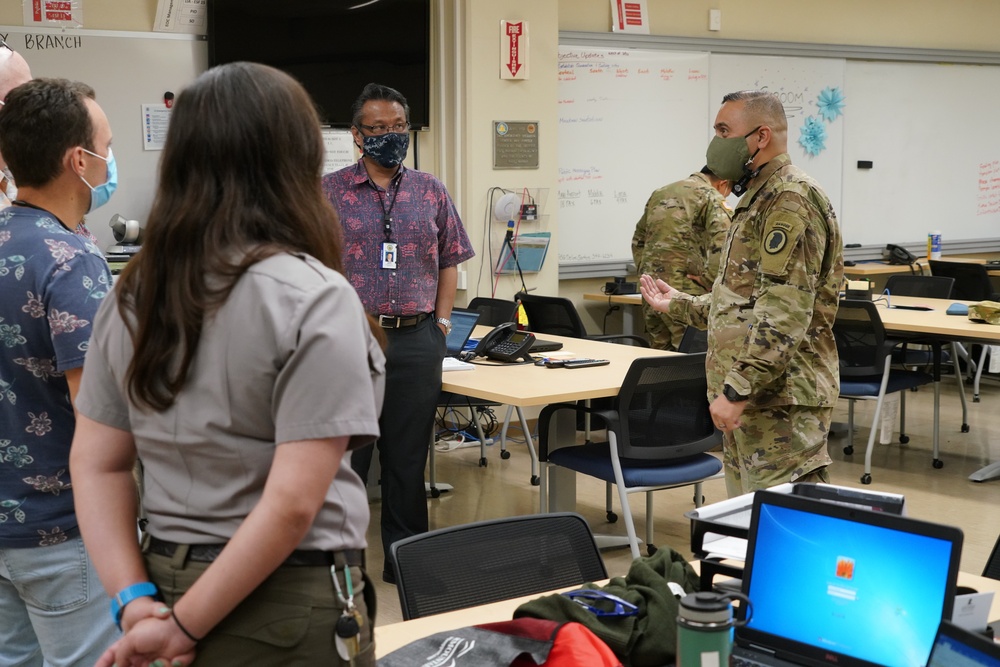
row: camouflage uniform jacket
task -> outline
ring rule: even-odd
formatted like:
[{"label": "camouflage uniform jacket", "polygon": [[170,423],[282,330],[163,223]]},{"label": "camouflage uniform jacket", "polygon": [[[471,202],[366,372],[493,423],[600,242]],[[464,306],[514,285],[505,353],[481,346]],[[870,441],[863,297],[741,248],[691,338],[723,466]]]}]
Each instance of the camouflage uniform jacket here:
[{"label": "camouflage uniform jacket", "polygon": [[788,154],[779,155],[763,166],[739,204],[724,252],[720,274],[711,293],[700,297],[682,295],[671,302],[670,314],[699,327],[709,328],[707,365],[709,399],[720,396],[726,383],[740,394],[750,396],[748,409],[791,404],[826,407],[835,405],[839,392],[839,360],[833,332],[843,274],[842,238],[831,203],[816,182],[790,162]]},{"label": "camouflage uniform jacket", "polygon": [[688,274],[702,277],[705,284],[710,286],[717,276],[721,254],[731,222],[731,215],[724,198],[711,184],[706,174],[696,173],[687,178],[654,191],[648,201],[632,238],[632,254],[639,274],[647,273],[662,279],[675,288],[687,293],[698,295],[707,291],[689,278]]}]

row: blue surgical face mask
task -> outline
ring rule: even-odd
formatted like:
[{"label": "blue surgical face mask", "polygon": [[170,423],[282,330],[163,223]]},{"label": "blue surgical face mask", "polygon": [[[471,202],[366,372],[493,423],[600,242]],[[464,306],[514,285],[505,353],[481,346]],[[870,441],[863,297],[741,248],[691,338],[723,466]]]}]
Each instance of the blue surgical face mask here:
[{"label": "blue surgical face mask", "polygon": [[81,174],[80,178],[91,190],[91,201],[87,213],[91,212],[107,203],[117,188],[117,168],[115,158],[110,147],[108,157],[104,157],[87,149],[82,149],[87,153],[107,162],[107,178],[106,182],[97,186],[92,186]]},{"label": "blue surgical face mask", "polygon": [[363,153],[385,168],[392,168],[400,165],[406,156],[410,137],[408,133],[398,133],[391,132],[378,136],[363,136]]}]

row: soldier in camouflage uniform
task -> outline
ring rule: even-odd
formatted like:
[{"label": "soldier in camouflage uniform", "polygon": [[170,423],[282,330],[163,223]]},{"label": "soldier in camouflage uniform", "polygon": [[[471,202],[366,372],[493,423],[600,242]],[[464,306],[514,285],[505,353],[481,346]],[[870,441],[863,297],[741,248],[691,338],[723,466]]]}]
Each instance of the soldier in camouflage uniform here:
[{"label": "soldier in camouflage uniform", "polygon": [[[657,190],[650,197],[632,238],[632,255],[639,273],[662,279],[681,291],[696,296],[709,292],[718,272],[719,260],[731,221],[731,213],[724,200],[731,190],[730,183],[716,176],[705,166],[700,172]],[[647,335],[653,348],[677,350],[687,324],[673,321],[668,314],[656,311],[644,302],[642,307]]]},{"label": "soldier in camouflage uniform", "polygon": [[829,481],[826,468],[831,462],[826,450],[833,407],[839,395],[838,355],[832,329],[838,306],[838,293],[843,274],[842,241],[831,203],[815,181],[791,163],[787,151],[787,122],[779,99],[771,93],[750,91],[726,95],[715,123],[716,136],[708,149],[708,165],[717,175],[733,179],[735,193],[743,196],[735,214],[716,284],[711,294],[694,298],[646,275],[641,278],[643,296],[652,306],[709,331],[707,369],[710,407],[715,424],[722,430],[727,489],[731,496],[789,481]]}]

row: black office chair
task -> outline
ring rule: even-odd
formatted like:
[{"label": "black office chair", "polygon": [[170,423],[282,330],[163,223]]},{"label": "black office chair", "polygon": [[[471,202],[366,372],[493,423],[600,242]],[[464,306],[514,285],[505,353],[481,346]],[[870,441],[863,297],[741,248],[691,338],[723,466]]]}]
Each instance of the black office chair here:
[{"label": "black office chair", "polygon": [[[577,408],[570,405],[556,404],[545,407],[539,417],[540,458],[543,463],[541,497],[546,498],[548,473],[551,466],[559,466],[600,479],[617,487],[633,559],[641,556],[628,500],[628,493],[646,492],[646,536],[648,553],[653,554],[653,491],[690,485],[695,485],[694,506],[702,505],[701,482],[721,475],[722,461],[706,452],[720,444],[722,437],[715,427],[710,415],[706,391],[705,352],[692,354],[639,358],[633,362],[610,409],[590,409],[607,423],[608,441],[549,449],[551,420],[557,411]],[[609,496],[607,500],[608,521],[616,521]]]},{"label": "black office chair", "polygon": [[[950,298],[958,300],[978,301],[987,300],[1000,301],[1000,293],[995,293],[986,267],[981,264],[965,262],[952,262],[940,260],[928,260],[933,275],[953,277],[955,281]],[[974,355],[971,345],[968,354],[964,355],[969,364],[969,374],[973,381],[973,402],[980,402],[980,385],[982,372],[985,365],[988,348],[982,345],[978,360],[974,359]]]},{"label": "black office chair", "polygon": [[626,334],[589,335],[576,308],[571,300],[562,297],[544,296],[521,292],[513,297],[524,309],[530,331],[539,334],[547,334],[606,341],[628,341],[632,344],[644,347],[649,347],[648,341],[641,336]]},{"label": "black office chair", "polygon": [[469,303],[467,307],[470,310],[474,310],[480,313],[480,318],[479,323],[488,326],[494,327],[504,323],[515,321],[517,310],[517,304],[511,300],[483,297],[475,297]]},{"label": "black office chair", "polygon": [[1000,536],[998,539],[986,563],[982,576],[1000,580]]},{"label": "black office chair", "polygon": [[[892,275],[887,281],[886,286],[890,303],[893,296],[907,296],[940,299],[950,299],[955,281],[951,276],[901,275]],[[892,353],[893,363],[909,368],[933,365],[934,382],[939,382],[941,362],[945,361],[943,350],[944,342],[915,338],[911,340],[905,340],[901,346],[894,349]],[[962,416],[961,433],[969,432],[967,404],[962,374],[958,366],[958,361],[960,354],[959,343],[953,341],[950,345],[950,360],[953,364],[963,412]],[[938,363],[934,364],[934,358],[938,359]]]},{"label": "black office chair", "polygon": [[708,333],[706,329],[701,329],[691,326],[687,326],[680,342],[679,342],[677,351],[685,354],[702,352],[706,352],[708,347],[707,338]]},{"label": "black office chair", "polygon": [[[868,300],[841,300],[833,328],[840,360],[840,397],[848,399],[848,444],[843,448],[846,455],[853,455],[854,403],[858,399],[877,400],[866,450],[864,472],[861,478],[863,484],[871,484],[871,460],[883,402],[886,395],[933,382],[933,376],[922,372],[891,368],[891,351],[900,341],[887,338],[876,305]],[[943,467],[938,448],[939,412],[939,386],[935,385],[934,408],[934,436],[933,467]],[[906,411],[901,409],[900,442],[906,443],[904,415]],[[901,401],[905,399],[905,393],[901,393]]]},{"label": "black office chair", "polygon": [[574,513],[550,513],[489,520],[430,531],[395,542],[391,547],[401,609],[404,620],[412,619],[605,579],[607,572],[589,527],[583,517]]}]

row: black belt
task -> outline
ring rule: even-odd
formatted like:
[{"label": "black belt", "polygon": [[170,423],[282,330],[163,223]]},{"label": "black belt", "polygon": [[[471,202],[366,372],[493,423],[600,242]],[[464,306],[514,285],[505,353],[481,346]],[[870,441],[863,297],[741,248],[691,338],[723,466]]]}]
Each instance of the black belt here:
[{"label": "black belt", "polygon": [[[333,565],[337,554],[341,554],[348,566],[364,567],[364,551],[355,549],[336,552],[315,550],[294,550],[282,564],[286,566],[328,566]],[[189,545],[187,559],[196,562],[213,562],[218,558],[226,544],[201,544]],[[153,554],[168,557],[172,557],[182,545],[149,536],[147,552]]]},{"label": "black belt", "polygon": [[430,313],[423,313],[413,316],[378,315],[377,318],[380,326],[387,329],[396,329],[414,326],[418,324],[431,316]]}]

